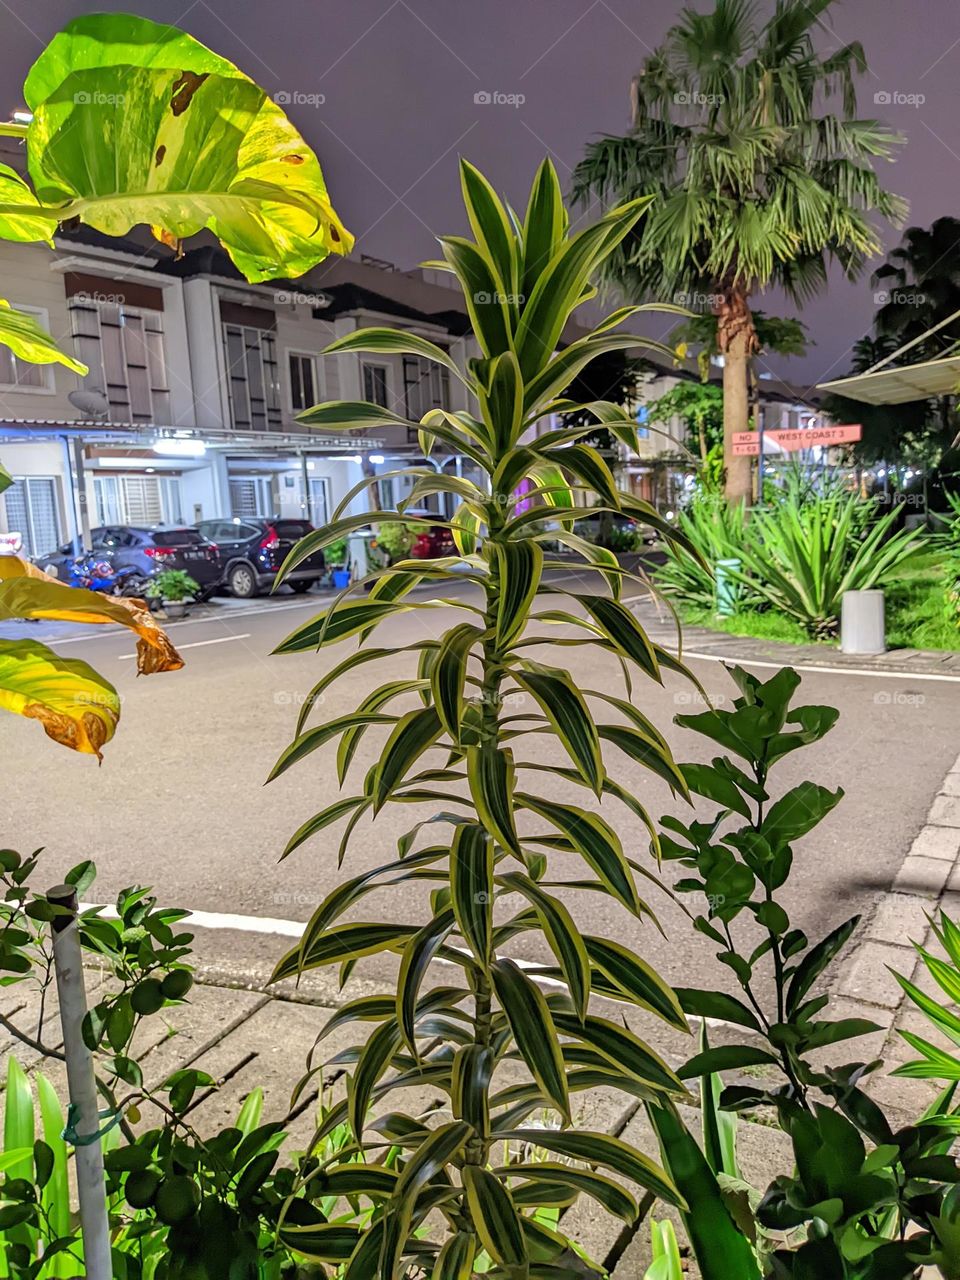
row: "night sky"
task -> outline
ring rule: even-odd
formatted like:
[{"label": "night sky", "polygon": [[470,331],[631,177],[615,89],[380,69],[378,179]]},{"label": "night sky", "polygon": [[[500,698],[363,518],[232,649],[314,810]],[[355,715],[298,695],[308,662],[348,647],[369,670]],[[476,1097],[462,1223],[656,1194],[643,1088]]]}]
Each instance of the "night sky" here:
[{"label": "night sky", "polygon": [[[565,186],[587,138],[627,128],[629,79],[678,14],[677,0],[324,0],[272,0],[255,3],[220,0],[128,0],[123,4],[82,4],[69,0],[1,0],[3,31],[0,53],[8,111],[19,105],[23,74],[51,35],[74,16],[97,9],[125,9],[180,26],[236,63],[268,90],[291,95],[286,109],[320,157],[335,206],[358,240],[357,250],[408,267],[436,254],[434,235],[465,231],[456,170],[457,154],[468,156],[512,202],[522,203],[533,172],[546,152],[553,157]],[[907,136],[895,165],[884,165],[885,183],[910,200],[910,222],[926,225],[940,215],[960,213],[960,4],[953,0],[839,0],[828,13],[819,46],[825,51],[857,38],[864,43],[870,68],[860,87],[860,115],[880,118]],[[807,358],[771,366],[802,386],[847,372],[850,345],[867,330],[873,308],[868,272],[855,286],[840,280],[801,313],[817,344]],[[758,304],[770,313],[795,314],[791,305],[772,295]],[[885,227],[884,244],[892,248],[900,234]],[[477,95],[502,95],[506,101],[474,101]]]}]

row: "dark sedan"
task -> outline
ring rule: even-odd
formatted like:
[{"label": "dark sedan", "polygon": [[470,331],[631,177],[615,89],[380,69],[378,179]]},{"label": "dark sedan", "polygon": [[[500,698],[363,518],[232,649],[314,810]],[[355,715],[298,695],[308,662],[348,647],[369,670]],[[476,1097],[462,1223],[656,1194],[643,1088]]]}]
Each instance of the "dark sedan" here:
[{"label": "dark sedan", "polygon": [[[232,517],[200,521],[196,527],[198,534],[219,546],[221,581],[235,597],[250,598],[271,587],[280,568],[293,546],[315,528],[308,520],[290,518],[262,518]],[[321,579],[325,571],[325,560],[322,552],[316,552],[284,579],[295,592],[303,593]]]},{"label": "dark sedan", "polygon": [[[154,573],[167,568],[184,570],[200,585],[202,597],[211,594],[221,580],[222,570],[218,548],[194,528],[168,525],[139,526],[115,525],[92,529],[90,550],[95,557],[110,564],[114,570],[131,569],[146,582]],[[70,566],[75,558],[73,544],[67,543],[39,561],[39,566],[50,575],[66,581],[70,580]]]}]

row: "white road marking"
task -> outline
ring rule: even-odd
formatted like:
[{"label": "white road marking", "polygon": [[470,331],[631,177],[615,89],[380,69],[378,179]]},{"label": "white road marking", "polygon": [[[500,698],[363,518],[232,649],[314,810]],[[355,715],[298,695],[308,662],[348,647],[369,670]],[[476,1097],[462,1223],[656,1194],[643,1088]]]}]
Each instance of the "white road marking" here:
[{"label": "white road marking", "polygon": [[[929,681],[960,682],[960,675],[907,671],[883,670],[849,667],[830,667],[813,664],[792,664],[787,660],[780,662],[745,658],[724,654],[708,654],[685,650],[682,655],[682,661],[688,659],[715,662],[734,662],[743,666],[779,669],[785,666],[792,666],[795,671],[819,674],[830,674],[884,678],[895,678],[906,681],[923,680]],[[674,656],[678,656],[676,649],[671,651]]]},{"label": "white road marking", "polygon": [[[250,638],[251,633],[237,634],[213,638],[200,641],[177,645],[178,650],[190,649],[191,648],[217,644]],[[130,660],[136,657],[136,654],[125,653],[127,654],[117,655],[118,660]]]}]

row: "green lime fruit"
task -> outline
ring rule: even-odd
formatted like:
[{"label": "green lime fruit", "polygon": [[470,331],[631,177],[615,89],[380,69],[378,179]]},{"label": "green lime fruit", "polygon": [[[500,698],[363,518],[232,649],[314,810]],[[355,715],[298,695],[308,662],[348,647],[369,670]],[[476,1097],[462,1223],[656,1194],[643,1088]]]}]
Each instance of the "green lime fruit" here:
[{"label": "green lime fruit", "polygon": [[187,969],[177,969],[168,973],[164,978],[161,985],[164,997],[169,1000],[183,999],[193,986],[193,975]]},{"label": "green lime fruit", "polygon": [[129,1205],[136,1209],[148,1208],[153,1202],[161,1180],[159,1175],[155,1170],[147,1169],[131,1172],[127,1178],[124,1190],[125,1197]]},{"label": "green lime fruit", "polygon": [[200,1204],[201,1194],[198,1186],[191,1178],[181,1175],[176,1175],[164,1179],[157,1190],[154,1202],[157,1217],[167,1225],[174,1225],[184,1222],[195,1214]]},{"label": "green lime fruit", "polygon": [[146,978],[136,985],[131,993],[130,1000],[131,1006],[135,1013],[142,1015],[150,1015],[156,1012],[163,1006],[165,998],[161,982],[154,978]]}]

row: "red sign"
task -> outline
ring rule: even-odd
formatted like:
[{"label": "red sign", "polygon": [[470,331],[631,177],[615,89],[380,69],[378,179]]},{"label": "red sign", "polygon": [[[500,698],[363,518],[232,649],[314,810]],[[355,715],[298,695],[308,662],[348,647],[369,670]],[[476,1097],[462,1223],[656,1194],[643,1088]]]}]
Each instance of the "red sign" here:
[{"label": "red sign", "polygon": [[[862,438],[862,424],[844,424],[835,426],[792,429],[771,429],[764,432],[764,438],[785,451],[795,451],[816,446],[826,447],[858,441]],[[753,431],[732,433],[733,456],[758,456],[760,451],[760,435]]]},{"label": "red sign", "polygon": [[776,429],[765,432],[765,438],[769,439],[783,449],[789,451],[794,451],[817,446],[829,447],[835,445],[859,441],[862,437],[862,424],[850,424],[824,427],[803,428],[790,430]]}]

